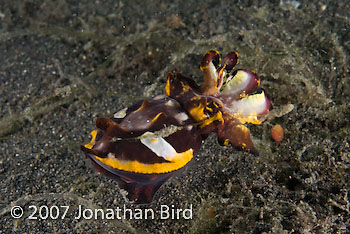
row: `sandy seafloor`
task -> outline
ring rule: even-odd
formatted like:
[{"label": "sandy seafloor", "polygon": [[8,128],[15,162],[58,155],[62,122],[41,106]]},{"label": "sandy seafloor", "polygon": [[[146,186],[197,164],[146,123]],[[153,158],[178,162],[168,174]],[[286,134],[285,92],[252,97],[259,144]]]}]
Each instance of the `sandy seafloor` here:
[{"label": "sandy seafloor", "polygon": [[[0,196],[0,233],[349,233],[350,219],[350,151],[349,146],[350,124],[350,99],[349,62],[350,34],[350,1],[171,1],[81,1],[59,0],[38,1],[2,0],[0,4]],[[99,174],[87,164],[79,146],[89,141],[89,133],[93,128],[97,117],[108,116],[138,100],[163,93],[167,71],[178,71],[201,82],[199,64],[202,54],[209,49],[218,49],[222,54],[237,50],[241,56],[238,68],[254,69],[260,76],[262,87],[268,92],[274,105],[272,118],[261,125],[249,125],[253,140],[261,154],[257,159],[250,154],[219,146],[213,134],[203,144],[200,152],[185,171],[162,186],[151,205],[139,206],[126,204],[115,182]],[[124,208],[160,210],[161,204],[183,209],[193,206],[193,219],[161,219],[159,215],[152,219],[74,219],[78,205],[91,209]],[[28,220],[33,210],[30,206],[43,207],[70,206],[65,219],[41,219],[37,211],[37,220]],[[285,139],[280,143],[273,142],[269,129],[279,123],[285,129]],[[24,211],[22,218],[14,219],[10,213],[12,206],[21,206]]]}]

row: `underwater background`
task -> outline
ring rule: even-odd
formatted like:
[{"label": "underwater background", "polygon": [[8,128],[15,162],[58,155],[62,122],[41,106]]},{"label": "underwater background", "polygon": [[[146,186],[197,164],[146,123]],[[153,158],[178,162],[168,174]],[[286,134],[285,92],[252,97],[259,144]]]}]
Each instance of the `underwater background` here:
[{"label": "underwater background", "polygon": [[[269,1],[126,1],[77,1],[63,0],[33,1],[5,0],[0,3],[0,233],[319,233],[347,233],[350,225],[350,147],[350,68],[349,64],[350,38],[350,1],[293,1],[289,0]],[[235,50],[240,54],[240,62],[236,67],[256,70],[274,106],[270,119],[262,124],[249,126],[254,143],[260,153],[259,157],[228,147],[220,147],[214,135],[210,135],[193,161],[181,174],[172,178],[159,189],[152,204],[145,206],[126,204],[116,182],[97,173],[85,160],[79,145],[89,142],[89,132],[94,128],[96,117],[109,116],[139,100],[163,93],[167,72],[177,71],[201,83],[202,77],[199,65],[202,56],[208,49],[215,49],[224,54]],[[162,218],[157,214],[154,219],[101,219],[75,219],[75,211],[81,206],[92,209],[122,208],[159,210],[162,205],[182,209],[192,207],[192,219]],[[39,217],[39,207],[70,206],[65,218]],[[284,139],[279,143],[271,138],[271,128],[278,123],[284,130]],[[23,208],[23,217],[15,219],[11,212],[15,205]],[[37,206],[36,219],[27,219],[34,211],[30,206]]]}]

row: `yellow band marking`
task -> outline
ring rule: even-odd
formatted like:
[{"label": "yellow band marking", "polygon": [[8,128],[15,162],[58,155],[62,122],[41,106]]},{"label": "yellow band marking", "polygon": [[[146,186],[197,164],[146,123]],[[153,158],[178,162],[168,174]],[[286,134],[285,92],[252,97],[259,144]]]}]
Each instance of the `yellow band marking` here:
[{"label": "yellow band marking", "polygon": [[149,101],[147,100],[143,100],[142,104],[141,105],[138,109],[134,111],[134,113],[138,112],[144,109],[148,106],[149,106]]},{"label": "yellow band marking", "polygon": [[205,106],[201,103],[199,103],[199,105],[194,107],[189,110],[189,112],[192,118],[196,120],[196,121],[200,121],[206,118],[207,118],[206,114],[204,114],[204,110]]},{"label": "yellow band marking", "polygon": [[185,166],[188,162],[192,160],[193,156],[193,149],[190,149],[182,153],[178,153],[171,162],[159,163],[149,164],[141,163],[137,161],[132,161],[118,160],[117,158],[109,157],[105,158],[101,158],[95,155],[93,156],[97,159],[102,163],[106,165],[110,166],[115,169],[125,171],[137,173],[148,174],[153,174],[168,173],[179,169]]},{"label": "yellow band marking", "polygon": [[164,115],[163,112],[158,113],[154,118],[153,118],[151,122],[153,123],[157,121],[161,115]]},{"label": "yellow band marking", "polygon": [[209,118],[204,120],[201,125],[200,128],[201,126],[201,128],[209,125],[213,122],[217,120],[221,121],[219,122],[224,122],[222,115],[222,114],[220,111],[218,112],[213,116]]},{"label": "yellow band marking", "polygon": [[258,116],[257,113],[251,113],[250,115],[246,116],[247,115],[243,115],[240,113],[234,113],[236,114],[232,114],[232,117],[240,121],[241,124],[250,123],[250,124],[254,124],[258,125],[262,123],[262,121],[258,120]]},{"label": "yellow band marking", "polygon": [[226,146],[228,146],[230,142],[228,139],[225,139],[223,144]]},{"label": "yellow band marking", "polygon": [[84,145],[85,148],[92,149],[95,143],[96,138],[98,130],[93,130],[90,134],[92,135],[92,139],[91,139],[90,143]]},{"label": "yellow band marking", "polygon": [[206,105],[206,110],[210,111],[208,112],[213,112],[213,108],[211,108],[207,106]]},{"label": "yellow band marking", "polygon": [[170,96],[170,84],[171,86],[170,82],[170,78],[168,78],[167,81],[165,88],[165,94],[168,96]]}]

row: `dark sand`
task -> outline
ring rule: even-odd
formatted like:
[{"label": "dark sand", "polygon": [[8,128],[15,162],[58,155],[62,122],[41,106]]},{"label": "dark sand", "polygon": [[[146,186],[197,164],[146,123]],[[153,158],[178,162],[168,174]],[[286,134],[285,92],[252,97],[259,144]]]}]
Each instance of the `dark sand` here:
[{"label": "dark sand", "polygon": [[[346,233],[346,226],[350,226],[350,205],[349,201],[350,161],[349,137],[350,133],[350,99],[349,64],[350,36],[349,1],[237,1],[211,1],[205,4],[194,1],[176,1],[170,4],[159,1],[64,1],[4,1],[0,3],[0,180],[0,233],[235,233]],[[89,141],[89,134],[97,117],[108,116],[140,99],[162,93],[168,71],[178,71],[201,82],[199,64],[202,54],[209,49],[216,49],[224,54],[234,50],[240,53],[240,68],[253,69],[260,75],[264,89],[268,91],[275,108],[271,120],[260,125],[249,126],[255,143],[261,154],[257,159],[250,154],[219,146],[214,135],[209,137],[203,145],[200,153],[185,171],[162,186],[156,195],[154,203],[148,206],[133,206],[126,204],[115,182],[99,174],[86,163],[79,146]],[[129,208],[160,210],[161,204],[183,209],[193,206],[193,219],[161,219],[157,213],[154,220],[119,219],[74,219],[78,205],[92,209],[123,208],[124,203]],[[32,206],[71,206],[64,219],[41,219],[29,220]],[[276,123],[285,128],[285,139],[280,143],[273,142],[269,131]],[[10,209],[17,204],[24,209],[24,217],[17,219],[11,217]]]}]

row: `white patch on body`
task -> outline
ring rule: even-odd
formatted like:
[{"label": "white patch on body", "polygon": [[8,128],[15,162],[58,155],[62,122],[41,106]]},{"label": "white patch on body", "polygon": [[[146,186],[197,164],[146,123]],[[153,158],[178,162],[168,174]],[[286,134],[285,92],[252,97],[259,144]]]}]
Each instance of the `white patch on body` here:
[{"label": "white patch on body", "polygon": [[176,106],[176,102],[172,101],[174,100],[169,100],[164,104],[167,106],[171,107]]},{"label": "white patch on body", "polygon": [[185,129],[189,131],[192,130],[193,126],[194,125],[188,125],[184,128],[187,128]]},{"label": "white patch on body", "polygon": [[123,108],[125,109],[122,109],[119,111],[115,113],[113,117],[118,119],[123,118],[127,115],[126,114],[127,108]]},{"label": "white patch on body", "polygon": [[115,159],[116,158],[114,153],[109,152],[107,156],[109,158],[114,158]]},{"label": "white patch on body", "polygon": [[180,123],[181,123],[189,119],[189,117],[185,112],[181,112],[179,113],[174,116],[176,120]]},{"label": "white patch on body", "polygon": [[158,100],[163,99],[167,97],[166,95],[158,95],[154,97],[153,100]]},{"label": "white patch on body", "polygon": [[152,133],[148,134],[146,133],[141,137],[140,141],[153,152],[158,156],[163,158],[169,161],[173,161],[172,160],[177,154],[176,150],[162,137],[152,137]]}]

